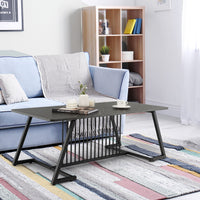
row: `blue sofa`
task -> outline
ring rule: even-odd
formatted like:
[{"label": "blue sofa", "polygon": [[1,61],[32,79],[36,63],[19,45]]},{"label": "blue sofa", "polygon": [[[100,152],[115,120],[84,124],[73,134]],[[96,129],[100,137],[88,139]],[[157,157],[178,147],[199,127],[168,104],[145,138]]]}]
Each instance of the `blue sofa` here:
[{"label": "blue sofa", "polygon": [[[54,101],[44,98],[41,85],[39,72],[35,61],[33,57],[25,54],[13,51],[0,51],[0,74],[14,74],[28,97],[30,101],[6,105],[7,104],[0,104],[0,153],[16,150],[18,144],[26,122],[28,117],[15,113],[11,112],[12,109],[33,107],[54,106],[60,106],[65,104],[57,101]],[[127,70],[98,67],[88,65],[92,78],[95,90],[100,93],[117,99],[121,99],[126,100],[128,92],[128,85],[129,73]],[[24,145],[25,148],[32,147],[47,146],[60,144],[62,141],[62,126],[61,122],[55,123],[37,119],[33,118],[32,123]],[[89,58],[88,54],[86,52],[86,56]]]}]

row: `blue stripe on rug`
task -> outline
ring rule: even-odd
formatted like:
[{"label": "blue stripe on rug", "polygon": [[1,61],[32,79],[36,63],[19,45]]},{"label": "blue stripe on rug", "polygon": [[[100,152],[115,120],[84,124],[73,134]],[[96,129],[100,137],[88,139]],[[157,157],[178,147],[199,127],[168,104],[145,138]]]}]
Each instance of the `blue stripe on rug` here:
[{"label": "blue stripe on rug", "polygon": [[34,155],[28,151],[27,150],[23,150],[24,153],[32,158],[37,160],[49,166],[50,166],[50,164],[46,162]]},{"label": "blue stripe on rug", "polygon": [[[176,165],[188,170],[193,171],[200,174],[200,168],[192,165],[187,164],[181,161],[178,161],[178,160],[166,157],[165,159],[161,159],[161,160],[166,162],[170,164]],[[148,156],[155,157],[153,156],[157,156],[160,155],[156,153],[142,148],[135,145],[127,145],[129,146],[125,146],[130,149],[146,155]]]},{"label": "blue stripe on rug", "polygon": [[103,198],[107,200],[115,200],[115,199],[105,194],[93,187],[77,179],[76,181],[75,179],[75,182],[83,187],[87,188],[88,189],[92,192]]},{"label": "blue stripe on rug", "polygon": [[152,157],[157,156],[158,156],[160,155],[156,153],[142,148],[135,145],[126,145],[128,146],[124,146],[130,149],[138,152]]},{"label": "blue stripe on rug", "polygon": [[[153,139],[148,137],[146,137],[140,134],[130,134],[130,136],[135,138],[143,140],[151,143],[159,145],[159,144],[158,140]],[[164,143],[166,142],[163,143],[164,147],[178,150],[183,150],[186,149],[182,146],[173,145],[168,143]]]},{"label": "blue stripe on rug", "polygon": [[13,157],[12,157],[8,154],[7,153],[3,153],[2,156],[11,162],[13,161]]},{"label": "blue stripe on rug", "polygon": [[176,165],[188,170],[196,172],[199,174],[200,174],[200,168],[189,164],[185,163],[181,161],[175,160],[177,159],[166,158],[164,159],[163,160],[163,161],[168,162],[170,164]]}]

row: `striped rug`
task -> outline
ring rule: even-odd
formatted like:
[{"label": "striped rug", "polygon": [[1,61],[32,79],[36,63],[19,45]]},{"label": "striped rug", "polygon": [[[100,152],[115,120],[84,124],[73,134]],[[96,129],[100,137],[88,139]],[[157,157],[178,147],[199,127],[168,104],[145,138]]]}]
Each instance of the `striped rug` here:
[{"label": "striped rug", "polygon": [[[52,178],[53,172],[34,163],[30,164],[19,165],[15,167],[2,155],[0,157],[0,199],[54,199],[70,199],[112,200],[121,200],[128,199],[133,200],[153,199],[151,200],[161,199],[165,199],[199,191],[200,191],[200,152],[193,151],[180,146],[165,143],[165,149],[167,154],[167,158],[160,161],[150,162],[146,160],[127,155],[107,159],[80,165],[64,168],[63,171],[77,176],[77,181],[69,182],[52,186],[50,182]],[[137,134],[130,134],[132,135],[122,137],[123,145],[129,149],[149,155],[157,155],[159,152],[157,141],[147,137]],[[57,159],[61,149],[60,147],[53,147],[49,148],[25,151],[20,155],[23,158],[37,157],[53,165],[57,162]],[[14,153],[10,153],[5,155],[14,157]]]}]

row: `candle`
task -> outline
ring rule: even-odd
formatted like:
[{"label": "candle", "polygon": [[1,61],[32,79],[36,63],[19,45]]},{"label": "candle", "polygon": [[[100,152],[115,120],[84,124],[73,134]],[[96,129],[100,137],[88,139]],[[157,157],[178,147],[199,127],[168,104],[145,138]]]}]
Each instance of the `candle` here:
[{"label": "candle", "polygon": [[76,99],[69,99],[67,102],[66,107],[69,108],[76,108],[77,107],[77,103]]},{"label": "candle", "polygon": [[89,99],[89,106],[91,107],[95,107],[95,103],[94,99]]}]

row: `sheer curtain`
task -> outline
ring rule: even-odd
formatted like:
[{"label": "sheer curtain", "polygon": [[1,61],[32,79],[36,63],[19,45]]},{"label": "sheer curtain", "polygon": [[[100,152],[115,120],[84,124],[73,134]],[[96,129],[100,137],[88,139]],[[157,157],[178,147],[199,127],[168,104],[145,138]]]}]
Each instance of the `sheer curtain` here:
[{"label": "sheer curtain", "polygon": [[183,5],[182,28],[182,68],[183,72],[182,89],[182,95],[181,116],[181,122],[184,124],[200,124],[200,0],[183,0]]}]

